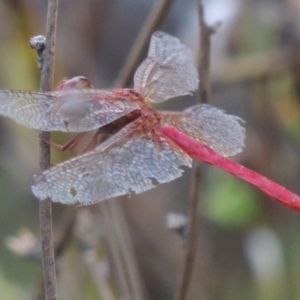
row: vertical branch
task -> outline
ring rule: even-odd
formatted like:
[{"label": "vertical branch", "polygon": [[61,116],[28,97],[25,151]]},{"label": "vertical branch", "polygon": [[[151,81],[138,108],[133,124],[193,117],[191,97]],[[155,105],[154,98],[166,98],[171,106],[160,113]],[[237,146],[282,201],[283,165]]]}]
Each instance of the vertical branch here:
[{"label": "vertical branch", "polygon": [[[101,206],[101,210],[100,211],[103,222],[102,226],[104,227],[105,232],[107,241],[110,248],[110,253],[113,259],[115,265],[117,277],[118,282],[120,291],[122,298],[127,299],[131,299],[131,292],[130,285],[128,282],[126,273],[127,271],[123,263],[123,258],[120,252],[120,248],[118,244],[118,237],[115,231],[113,224],[115,222],[119,222],[118,218],[113,220],[111,211],[114,211],[114,206],[108,204],[112,201],[110,200],[106,205],[105,201]],[[130,267],[135,267],[134,265]],[[132,271],[130,270],[128,272]],[[124,227],[123,230],[124,232]]]},{"label": "vertical branch", "polygon": [[198,202],[199,196],[201,189],[201,169],[198,163],[194,166],[192,171],[193,175],[191,184],[191,188],[188,213],[189,225],[186,243],[185,247],[185,255],[182,270],[181,272],[177,289],[175,296],[175,300],[182,300],[186,299],[186,298],[191,281],[192,277],[197,254],[197,247],[198,243],[199,231],[200,220],[198,210]]},{"label": "vertical branch", "polygon": [[[190,197],[188,213],[189,224],[184,261],[175,297],[176,300],[182,300],[186,299],[192,278],[194,267],[196,262],[199,233],[200,219],[198,208],[198,201],[201,190],[202,173],[201,168],[199,163],[195,163],[192,172],[193,176],[192,177]],[[206,103],[208,101],[210,90],[210,62],[211,40],[211,35],[214,31],[213,27],[209,27],[204,20],[204,8],[201,0],[199,1],[199,7],[200,42],[200,53],[198,62],[198,66],[200,78],[199,89],[199,96],[197,102]]]},{"label": "vertical branch", "polygon": [[[124,295],[129,291],[132,295],[134,299],[144,299],[143,292],[144,294],[143,287],[136,263],[128,226],[122,210],[118,202],[112,200],[107,203],[104,202],[101,206],[103,210],[109,210],[114,226],[107,224],[112,230],[113,234],[110,238],[111,242],[115,243],[118,241],[121,246],[119,246],[116,252],[114,248],[114,258],[118,263],[119,274],[126,273],[129,275],[122,279],[122,288]],[[164,20],[172,5],[173,0],[158,0],[142,27],[136,40],[132,47],[129,55],[114,84],[115,88],[126,86],[131,79],[140,61],[142,56],[145,51],[150,38],[153,32],[160,27]]]},{"label": "vertical branch", "polygon": [[132,299],[139,300],[144,299],[144,289],[141,278],[139,270],[137,264],[131,238],[130,233],[126,219],[121,207],[118,202],[113,200],[114,201],[110,201],[111,214],[111,220],[118,220],[112,222],[114,232],[119,245],[120,251],[124,261],[125,270],[127,270],[127,281],[130,283]]},{"label": "vertical branch", "polygon": [[211,36],[215,31],[218,24],[215,26],[208,26],[205,21],[203,2],[200,0],[199,7],[199,16],[200,38],[200,52],[198,62],[198,67],[200,80],[199,87],[199,102],[207,103],[209,98],[210,92],[210,67],[211,45]]},{"label": "vertical branch", "polygon": [[[43,270],[44,275],[45,297],[48,300],[57,300],[56,272],[55,269],[55,262],[53,250],[52,224],[51,205],[51,199],[47,199],[40,202],[39,212],[40,216],[40,222]],[[52,89],[53,81],[54,59],[54,52],[56,29],[57,18],[58,0],[49,0],[48,7],[47,18],[46,41],[46,46],[43,55],[43,60],[41,77],[40,88],[41,91],[49,91]],[[49,141],[50,136],[50,132],[40,132],[39,136],[40,152],[40,167],[42,171],[50,167],[50,148],[46,141]]]}]

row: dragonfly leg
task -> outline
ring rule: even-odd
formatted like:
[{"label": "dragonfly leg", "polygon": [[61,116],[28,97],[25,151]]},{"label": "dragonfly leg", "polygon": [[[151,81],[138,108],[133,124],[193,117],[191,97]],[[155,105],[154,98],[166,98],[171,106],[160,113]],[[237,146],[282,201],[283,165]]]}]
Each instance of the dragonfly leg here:
[{"label": "dragonfly leg", "polygon": [[44,140],[47,143],[52,147],[57,150],[62,152],[66,151],[70,151],[74,149],[82,139],[86,133],[87,132],[83,132],[77,134],[66,143],[67,144],[62,145],[54,143],[53,142]]},{"label": "dragonfly leg", "polygon": [[102,133],[101,129],[98,129],[84,149],[83,149],[81,153],[85,153],[92,150],[93,149],[99,144],[99,142],[98,138]]}]

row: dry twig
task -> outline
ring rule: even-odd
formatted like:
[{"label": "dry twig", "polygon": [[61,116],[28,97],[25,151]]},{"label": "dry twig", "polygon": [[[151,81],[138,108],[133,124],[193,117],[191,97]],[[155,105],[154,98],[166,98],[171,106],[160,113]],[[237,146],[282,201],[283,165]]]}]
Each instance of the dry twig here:
[{"label": "dry twig", "polygon": [[119,88],[127,86],[132,78],[135,71],[141,59],[143,54],[146,50],[149,40],[153,32],[159,28],[163,22],[172,5],[173,0],[158,0],[154,7],[144,24],[134,44],[133,45],[129,55],[115,82],[114,87]]},{"label": "dry twig", "polygon": [[[102,204],[103,209],[110,212],[114,225],[106,224],[114,233],[114,237],[110,236],[111,243],[119,244],[118,251],[114,251],[114,259],[119,262],[118,267],[120,275],[125,272],[128,274],[128,278],[126,279],[127,287],[124,286],[125,282],[121,284],[123,292],[131,291],[134,299],[143,299],[143,290],[131,243],[128,226],[124,215],[118,203],[112,200],[107,203]],[[161,26],[174,0],[158,0],[152,11],[143,26],[122,69],[116,79],[114,86],[117,88],[128,85],[145,51],[150,38],[153,32]],[[110,218],[107,222],[113,222]],[[119,270],[122,265],[123,270]]]},{"label": "dry twig", "polygon": [[[199,234],[199,228],[200,222],[198,206],[201,187],[201,168],[199,163],[195,163],[192,172],[193,173],[191,185],[190,199],[190,203],[188,212],[189,226],[186,244],[184,262],[177,289],[175,296],[175,300],[184,300],[187,296],[189,287],[191,282],[196,259]],[[201,0],[199,5],[200,37],[200,48],[199,71],[200,79],[199,94],[199,98],[198,102],[206,103],[209,97],[210,83],[210,63],[211,35],[214,31],[214,28],[207,25],[204,19],[204,10],[202,2]]]},{"label": "dry twig", "polygon": [[[42,257],[45,291],[45,298],[48,300],[54,300],[58,299],[57,292],[55,261],[53,250],[52,223],[51,206],[51,199],[47,199],[43,201],[40,201],[40,206],[39,210],[40,216],[41,243],[42,247]],[[54,50],[56,30],[57,14],[58,0],[49,0],[48,6],[47,19],[46,46],[43,52],[43,61],[41,77],[40,88],[42,92],[51,90],[53,83],[54,57]],[[42,132],[39,134],[40,138],[40,167],[42,171],[50,167],[50,149],[49,144],[45,142],[49,140],[50,136],[50,132]]]}]

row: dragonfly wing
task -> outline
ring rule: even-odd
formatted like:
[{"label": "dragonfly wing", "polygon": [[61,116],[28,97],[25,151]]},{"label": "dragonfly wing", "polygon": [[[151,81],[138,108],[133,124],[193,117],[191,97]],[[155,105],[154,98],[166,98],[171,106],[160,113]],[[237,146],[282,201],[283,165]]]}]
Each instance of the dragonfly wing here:
[{"label": "dragonfly wing", "polygon": [[85,89],[68,90],[44,93],[36,92],[0,90],[0,115],[6,116],[11,118],[23,125],[32,128],[47,131],[79,132],[92,130],[103,126],[139,108],[134,102],[115,96],[113,91],[109,91]]},{"label": "dragonfly wing", "polygon": [[240,118],[236,116],[227,114],[222,110],[206,104],[201,104],[190,107],[181,113],[174,113],[162,112],[162,123],[173,126],[185,133],[194,139],[200,141],[220,154],[224,156],[232,156],[242,151],[244,146],[245,130],[240,123],[245,122]]},{"label": "dragonfly wing", "polygon": [[137,91],[143,95],[146,100],[153,102],[161,102],[173,97],[190,94],[190,93],[198,88],[198,74],[191,51],[176,38],[165,33],[157,31],[152,36],[148,56],[146,60],[140,65],[135,74],[134,79],[134,86]]},{"label": "dragonfly wing", "polygon": [[183,166],[191,166],[191,158],[166,138],[162,136],[159,137],[159,146],[154,142],[152,134],[143,134],[139,131],[131,131],[130,136],[125,136],[130,130],[127,128],[133,125],[129,124],[110,139],[105,142],[90,152],[53,167],[34,177],[33,181],[32,190],[36,197],[42,200],[49,197],[55,202],[60,202],[66,204],[74,204],[78,203],[84,205],[92,204],[113,197],[123,195],[133,192],[137,194],[155,187],[155,183],[162,183],[170,181],[180,176],[183,171],[178,167]]}]

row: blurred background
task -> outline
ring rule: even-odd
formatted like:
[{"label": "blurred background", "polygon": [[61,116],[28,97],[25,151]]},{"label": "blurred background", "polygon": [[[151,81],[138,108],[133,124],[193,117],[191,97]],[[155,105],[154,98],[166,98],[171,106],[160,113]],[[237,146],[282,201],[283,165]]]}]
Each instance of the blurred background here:
[{"label": "blurred background", "polygon": [[[255,0],[251,1],[233,0],[203,0],[207,25],[219,24],[217,32],[212,37],[211,66],[211,90],[210,103],[244,119],[246,130],[246,148],[233,159],[275,181],[300,195],[300,2],[296,0]],[[53,210],[54,235],[58,245],[56,251],[60,299],[125,299],[129,295],[134,299],[173,299],[176,290],[185,252],[185,237],[167,228],[166,219],[169,212],[187,215],[192,173],[187,169],[181,178],[142,194],[111,200],[89,207],[67,207],[55,203]],[[300,299],[300,215],[278,204],[258,190],[223,171],[203,164],[203,177],[199,199],[199,212],[201,217],[197,257],[194,274],[187,299],[245,299]],[[193,50],[196,59],[199,55],[199,29],[198,0],[155,1],[151,0],[61,0],[59,6],[55,69],[55,85],[63,78],[83,75],[89,78],[96,88],[113,88],[116,79],[147,17],[157,3],[169,2],[168,8],[159,28],[178,37]],[[1,299],[42,299],[39,248],[38,200],[33,197],[30,188],[31,177],[38,169],[38,147],[37,132],[23,127],[8,119],[0,118],[0,283]],[[47,2],[35,0],[1,0],[0,8],[0,89],[38,90],[40,74],[36,64],[36,54],[29,46],[29,40],[32,36],[45,33]],[[155,107],[164,110],[181,110],[195,103],[195,97],[180,97]],[[53,151],[53,164],[74,156],[76,152],[64,154]],[[55,132],[52,138],[58,143],[65,143],[69,136]]]}]

